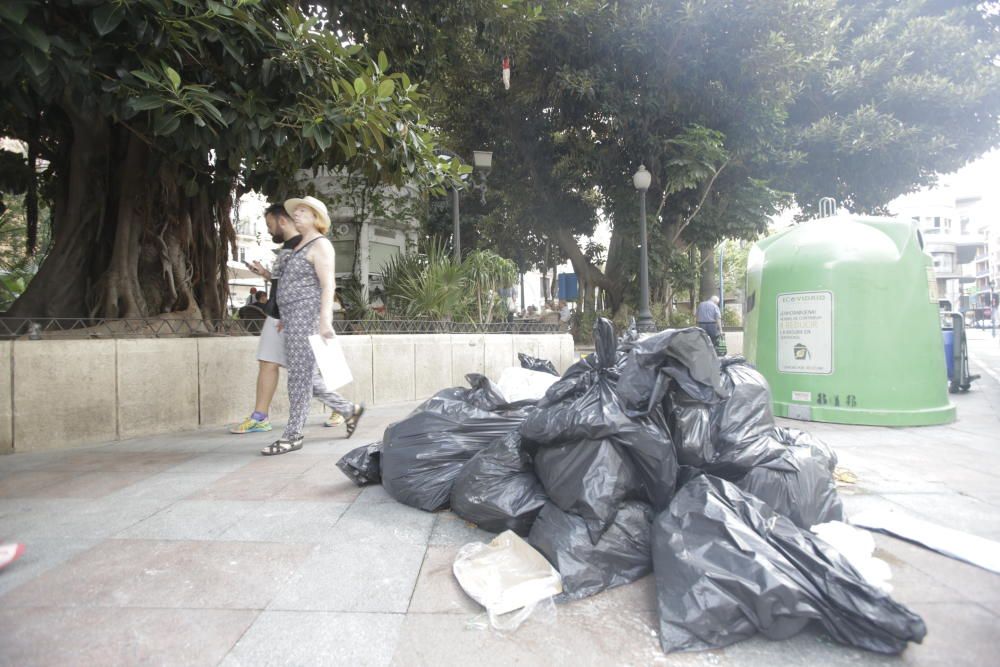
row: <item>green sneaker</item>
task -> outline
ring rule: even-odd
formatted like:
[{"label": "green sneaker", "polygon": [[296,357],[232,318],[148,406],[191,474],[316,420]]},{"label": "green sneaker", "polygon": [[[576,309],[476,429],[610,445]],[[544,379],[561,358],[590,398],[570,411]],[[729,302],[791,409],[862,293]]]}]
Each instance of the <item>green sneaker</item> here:
[{"label": "green sneaker", "polygon": [[267,432],[272,430],[272,426],[269,420],[265,419],[259,421],[252,418],[252,416],[247,418],[242,422],[230,428],[230,432],[234,434],[241,434],[259,432]]}]

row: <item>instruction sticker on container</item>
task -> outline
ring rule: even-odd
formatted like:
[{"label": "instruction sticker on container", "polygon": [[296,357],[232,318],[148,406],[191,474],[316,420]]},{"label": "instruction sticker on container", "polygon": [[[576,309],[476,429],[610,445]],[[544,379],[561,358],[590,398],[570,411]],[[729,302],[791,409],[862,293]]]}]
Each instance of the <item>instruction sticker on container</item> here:
[{"label": "instruction sticker on container", "polygon": [[828,374],[833,373],[833,294],[827,291],[779,294],[777,301],[777,353],[778,371],[787,373]]}]

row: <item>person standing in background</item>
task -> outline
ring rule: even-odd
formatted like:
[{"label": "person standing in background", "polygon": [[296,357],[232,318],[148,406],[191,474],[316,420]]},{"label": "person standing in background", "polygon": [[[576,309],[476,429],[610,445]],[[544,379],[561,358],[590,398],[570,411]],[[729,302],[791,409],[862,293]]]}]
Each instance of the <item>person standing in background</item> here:
[{"label": "person standing in background", "polygon": [[719,338],[722,332],[722,319],[721,312],[718,305],[720,298],[716,295],[712,295],[709,299],[702,302],[698,305],[696,313],[697,326],[703,329],[710,337],[714,346],[717,346]]}]

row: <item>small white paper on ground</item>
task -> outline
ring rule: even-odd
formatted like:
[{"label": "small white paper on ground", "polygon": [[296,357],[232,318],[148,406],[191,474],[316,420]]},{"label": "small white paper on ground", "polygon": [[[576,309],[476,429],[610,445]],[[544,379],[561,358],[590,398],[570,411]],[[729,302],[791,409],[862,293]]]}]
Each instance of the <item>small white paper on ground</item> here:
[{"label": "small white paper on ground", "polygon": [[353,378],[339,341],[336,337],[329,339],[324,339],[318,335],[311,335],[309,340],[319,371],[328,390],[335,390],[352,382]]},{"label": "small white paper on ground", "polygon": [[866,510],[852,517],[850,521],[853,525],[890,534],[922,545],[941,554],[964,561],[996,573],[1000,573],[1000,543],[984,538],[935,524],[891,508]]},{"label": "small white paper on ground", "polygon": [[499,616],[521,609],[524,613],[513,619],[513,627],[508,623],[506,629],[512,629],[526,618],[536,604],[562,592],[561,576],[542,555],[512,531],[505,531],[489,543],[470,543],[461,548],[454,562],[453,571],[460,585],[467,594],[487,609],[493,627],[502,627]]}]

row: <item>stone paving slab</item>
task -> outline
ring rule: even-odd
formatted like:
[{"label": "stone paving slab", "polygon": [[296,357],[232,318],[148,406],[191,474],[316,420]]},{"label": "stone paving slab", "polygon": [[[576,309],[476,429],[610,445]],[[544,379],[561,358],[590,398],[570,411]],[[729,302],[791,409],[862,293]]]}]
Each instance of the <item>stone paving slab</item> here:
[{"label": "stone paving slab", "polygon": [[389,664],[404,618],[402,614],[321,612],[267,611],[262,613],[221,664],[225,667],[256,667],[262,665],[344,666],[373,667]]},{"label": "stone paving slab", "polygon": [[[587,599],[537,611],[515,634],[483,629],[483,612],[455,583],[450,567],[461,545],[493,538],[449,512],[426,513],[398,504],[379,486],[355,487],[334,465],[346,451],[378,439],[386,426],[408,414],[417,403],[371,407],[354,437],[345,440],[343,429],[323,429],[319,413],[311,418],[303,451],[266,459],[257,453],[280,432],[233,436],[220,427],[65,450],[0,456],[0,537],[26,542],[27,554],[0,574],[0,665],[132,664],[233,665],[723,665],[982,665],[994,662],[1000,618],[1000,576],[888,536],[876,535],[877,554],[893,567],[894,597],[924,616],[930,633],[922,646],[910,646],[901,657],[880,656],[838,645],[815,627],[781,643],[755,638],[721,650],[666,656],[658,646],[654,577]],[[955,424],[913,430],[782,421],[812,432],[837,450],[842,465],[859,475],[858,483],[841,489],[847,513],[888,506],[1000,541],[1000,446],[1000,383],[986,372],[970,394],[952,396],[960,415]],[[1000,344],[981,337],[973,341],[973,360],[1000,371]]]},{"label": "stone paving slab", "polygon": [[257,612],[248,610],[93,608],[50,608],[0,609],[0,627],[5,628],[0,655],[0,666],[23,667],[58,665],[135,665],[139,664],[213,666],[221,661],[253,622]]},{"label": "stone paving slab", "polygon": [[259,507],[260,503],[248,501],[216,500],[181,500],[163,509],[115,535],[118,539],[194,540],[210,540],[219,539],[222,534],[241,519]]},{"label": "stone paving slab", "polygon": [[263,609],[312,553],[313,545],[243,542],[129,540],[107,540],[57,566],[12,591],[2,598],[4,607],[119,607],[197,609]]}]

